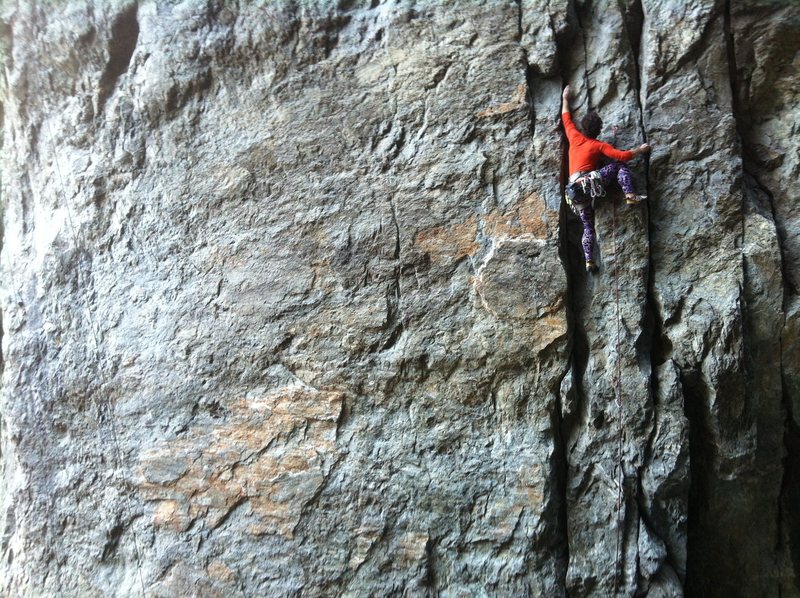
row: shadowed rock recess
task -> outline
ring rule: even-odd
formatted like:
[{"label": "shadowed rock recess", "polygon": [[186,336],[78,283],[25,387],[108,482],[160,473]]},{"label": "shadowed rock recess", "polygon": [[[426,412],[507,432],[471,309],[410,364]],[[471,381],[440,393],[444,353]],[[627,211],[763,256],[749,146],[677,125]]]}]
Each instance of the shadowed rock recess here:
[{"label": "shadowed rock recess", "polygon": [[[340,0],[75,2],[4,2],[2,7],[2,394],[0,428],[0,594],[10,596],[800,596],[800,152],[800,4],[765,0],[484,1]],[[575,89],[574,111],[599,110],[607,124],[601,137],[625,148],[649,141],[653,154],[635,163],[636,183],[650,200],[632,208],[615,192],[597,203],[599,274],[584,274],[577,221],[562,205],[565,142],[560,125],[560,93],[567,82]]]}]

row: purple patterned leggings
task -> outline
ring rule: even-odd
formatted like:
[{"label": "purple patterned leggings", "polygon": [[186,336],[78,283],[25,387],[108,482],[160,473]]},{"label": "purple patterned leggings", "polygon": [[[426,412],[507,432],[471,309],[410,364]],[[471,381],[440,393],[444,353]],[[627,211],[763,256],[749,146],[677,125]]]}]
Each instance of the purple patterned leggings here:
[{"label": "purple patterned leggings", "polygon": [[615,161],[603,167],[599,171],[602,178],[602,184],[604,189],[608,189],[611,184],[616,180],[622,189],[624,193],[634,193],[633,185],[630,172],[626,164],[618,161]]},{"label": "purple patterned leggings", "polygon": [[[580,218],[583,224],[582,246],[586,262],[593,259],[593,250],[596,238],[595,223],[595,215],[592,203],[590,202],[586,204],[576,207],[575,211]],[[602,187],[607,190],[615,180],[622,189],[624,193],[634,193],[631,175],[627,165],[621,162],[615,161],[605,166],[599,170],[601,177]]]}]

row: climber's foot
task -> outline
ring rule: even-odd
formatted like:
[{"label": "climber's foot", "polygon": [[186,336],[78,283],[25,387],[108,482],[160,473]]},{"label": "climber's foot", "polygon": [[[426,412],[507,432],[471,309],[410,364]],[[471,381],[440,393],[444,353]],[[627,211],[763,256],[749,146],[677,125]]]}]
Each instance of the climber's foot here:
[{"label": "climber's foot", "polygon": [[598,267],[594,261],[592,260],[587,260],[585,263],[586,271],[590,273],[594,273],[598,271]]},{"label": "climber's foot", "polygon": [[627,193],[625,196],[626,200],[626,204],[630,205],[634,205],[638,204],[647,199],[647,196],[643,195],[638,195],[634,193]]}]

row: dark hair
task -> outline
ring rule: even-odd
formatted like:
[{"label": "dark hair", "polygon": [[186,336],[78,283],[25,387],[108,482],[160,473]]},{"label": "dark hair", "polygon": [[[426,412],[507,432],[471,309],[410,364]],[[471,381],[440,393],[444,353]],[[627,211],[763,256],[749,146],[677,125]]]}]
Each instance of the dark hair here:
[{"label": "dark hair", "polygon": [[602,128],[602,121],[598,114],[594,111],[591,111],[584,116],[581,121],[581,130],[585,136],[592,139],[596,139]]}]

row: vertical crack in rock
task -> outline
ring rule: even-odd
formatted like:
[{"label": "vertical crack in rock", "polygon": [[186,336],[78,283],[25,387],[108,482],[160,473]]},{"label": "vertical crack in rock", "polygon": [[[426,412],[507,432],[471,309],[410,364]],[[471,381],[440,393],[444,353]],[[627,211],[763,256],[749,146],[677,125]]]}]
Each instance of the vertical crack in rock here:
[{"label": "vertical crack in rock", "polygon": [[[664,97],[642,95],[650,71],[640,47],[654,43],[655,7],[640,0],[608,5],[580,0],[557,6],[532,0],[473,15],[373,2],[369,13],[349,0],[333,6],[271,3],[228,16],[208,3],[213,18],[190,18],[199,29],[142,63],[141,47],[167,41],[148,26],[120,41],[148,17],[181,20],[194,10],[189,2],[162,11],[126,0],[99,16],[94,52],[81,73],[102,86],[64,101],[66,118],[44,119],[42,138],[71,125],[87,145],[41,143],[43,172],[30,167],[35,127],[6,103],[9,130],[3,176],[15,186],[1,248],[20,266],[27,256],[14,243],[44,234],[53,208],[76,213],[80,242],[70,243],[66,224],[42,244],[43,266],[19,275],[25,290],[45,281],[22,331],[10,297],[3,305],[7,348],[1,440],[10,508],[0,529],[5,591],[81,594],[112,588],[134,595],[134,533],[139,533],[149,594],[370,593],[602,595],[610,594],[612,566],[623,565],[624,593],[678,595],[685,555],[686,436],[681,384],[693,419],[695,523],[713,510],[719,433],[713,398],[718,381],[689,355],[679,379],[666,329],[676,346],[717,342],[681,329],[684,298],[667,303],[658,284],[679,282],[688,269],[649,253],[648,238],[662,243],[660,211],[673,198],[655,158],[646,185],[660,196],[651,227],[647,206],[619,212],[611,255],[609,209],[599,211],[606,266],[595,278],[584,274],[577,221],[562,201],[568,159],[554,119],[558,84],[573,80],[585,110],[588,96],[627,123],[626,140],[637,137],[633,94],[654,142],[670,124],[650,120],[650,107]],[[102,161],[117,138],[108,126],[119,118],[148,138],[148,158],[135,175]],[[476,127],[477,94],[499,97],[514,76],[528,83],[528,114],[519,97]],[[367,133],[397,122],[385,169],[365,168]],[[621,458],[624,464],[624,555],[615,550],[617,482]],[[178,110],[186,96],[211,81],[225,92]],[[19,78],[45,60],[18,44]],[[516,324],[516,314],[553,305],[536,328]],[[122,445],[115,450],[122,475],[112,479],[111,417],[116,417]],[[62,205],[50,155],[62,159],[69,205]],[[613,366],[623,364],[625,405],[616,411]],[[618,265],[625,305],[615,311],[610,266]],[[537,263],[559,275],[538,297]],[[800,472],[785,465],[786,511]],[[108,496],[93,498],[90,479],[106,474]],[[387,177],[404,177],[386,199],[374,196]],[[682,83],[675,84],[674,99],[673,123],[683,117]],[[353,22],[334,35],[337,11],[353,10]],[[553,348],[534,350],[541,331],[558,337]],[[108,201],[93,206],[92,181],[101,181]],[[614,317],[623,318],[625,336],[614,353]],[[474,263],[492,245],[476,291]],[[71,35],[48,31],[38,41],[71,43]],[[530,271],[532,285],[498,307]],[[17,485],[15,465],[30,480],[31,498]],[[475,176],[489,155],[490,189]],[[86,338],[97,329],[103,346],[98,357]],[[115,119],[92,119],[92,100]],[[617,429],[626,429],[625,454],[617,452]],[[7,437],[32,425],[46,434]],[[31,205],[20,223],[20,188]],[[795,430],[785,438],[791,454],[800,444]],[[139,521],[124,513],[126,497]]]},{"label": "vertical crack in rock", "polygon": [[[4,250],[5,196],[3,184],[2,172],[0,172],[0,258],[5,257]],[[5,82],[0,83],[0,153],[3,150],[5,138],[3,128],[5,113],[3,100],[5,96]],[[3,351],[3,341],[4,327],[3,310],[0,308],[0,390],[2,390],[2,376],[5,366],[5,357]],[[9,36],[9,30],[0,19],[0,51],[6,51],[6,40]],[[3,437],[2,414],[0,412],[0,480],[3,475],[2,466],[2,449]],[[0,508],[2,508],[2,496],[0,493]],[[11,276],[10,269],[7,276]],[[2,265],[0,265],[0,271],[2,271]]]},{"label": "vertical crack in rock", "polygon": [[[724,28],[732,100],[732,108],[741,150],[741,162],[744,175],[743,187],[748,185],[755,188],[767,201],[772,232],[777,243],[781,290],[781,314],[780,331],[786,331],[786,315],[790,307],[791,296],[798,294],[789,272],[790,263],[785,232],[779,224],[775,195],[759,177],[761,166],[758,162],[758,148],[751,146],[751,128],[754,122],[751,106],[747,94],[751,83],[737,65],[737,42],[732,21],[731,0],[724,0]],[[783,450],[781,481],[776,508],[776,548],[790,562],[793,569],[795,590],[800,589],[800,525],[800,463],[800,430],[797,426],[788,384],[784,354],[785,339],[780,338],[778,345],[780,353],[779,371],[780,397],[783,422]],[[750,365],[748,360],[744,366],[750,366],[747,378],[753,378],[757,364]],[[751,286],[748,276],[748,268],[743,269],[745,290]],[[748,314],[748,304],[744,302],[745,318],[753,318],[755,314]],[[746,189],[743,193],[743,202],[748,202]],[[779,582],[779,592],[783,582]],[[758,400],[757,396],[749,400]]]},{"label": "vertical crack in rock", "polygon": [[[11,534],[14,526],[13,509],[6,509],[6,483],[7,475],[5,463],[4,447],[6,439],[5,414],[3,408],[3,402],[0,398],[0,559],[5,559]],[[3,259],[5,255],[5,198],[3,173],[0,169],[0,273],[4,270],[3,265],[9,261]],[[3,388],[3,374],[5,370],[5,355],[3,351],[3,345],[5,326],[4,310],[0,307],[0,396],[2,396]],[[5,97],[6,89],[5,77],[0,82],[0,153],[4,148]],[[0,51],[4,59],[0,63],[8,61],[6,52],[10,43],[10,29],[0,18]],[[12,272],[10,268],[4,279],[4,285],[8,285],[7,278],[11,276]]]},{"label": "vertical crack in rock", "polygon": [[522,46],[523,26],[523,15],[522,0],[516,0],[517,8],[517,21],[518,27],[517,40],[521,47],[523,58],[527,89],[526,95],[528,107],[531,139],[534,138],[536,130],[536,115],[535,100],[533,95],[533,91],[536,78],[533,66],[529,62],[526,49]]},{"label": "vertical crack in rock", "polygon": [[704,595],[704,586],[702,564],[707,556],[702,551],[702,542],[698,542],[698,533],[702,534],[701,520],[705,519],[709,506],[709,481],[711,474],[709,470],[715,458],[713,436],[710,429],[710,415],[708,408],[707,390],[702,383],[700,372],[683,372],[679,374],[684,401],[685,414],[689,423],[690,464],[690,482],[688,502],[687,539],[687,555],[685,589],[691,595]]},{"label": "vertical crack in rock", "polygon": [[536,80],[533,68],[525,59],[525,66],[529,115],[530,127],[530,135],[532,140],[534,138],[536,130],[536,118],[535,103],[532,90]]},{"label": "vertical crack in rock", "polygon": [[[664,319],[655,296],[655,265],[652,251],[653,239],[652,208],[648,202],[645,206],[648,259],[647,278],[645,289],[645,311],[642,323],[642,334],[636,347],[641,360],[647,360],[650,370],[650,396],[652,400],[653,415],[638,476],[637,503],[639,518],[650,534],[662,543],[666,554],[664,563],[672,574],[682,578],[685,564],[670,540],[670,531],[663,520],[658,520],[651,513],[652,506],[645,499],[646,491],[643,473],[648,467],[659,467],[667,456],[656,454],[663,443],[658,444],[660,429],[664,424],[659,422],[660,417],[668,417],[665,413],[670,407],[659,400],[659,395],[669,396],[669,389],[659,389],[659,369],[671,356],[672,348],[668,337],[664,332]],[[647,17],[641,0],[634,0],[626,14],[626,28],[634,66],[633,75],[639,119],[638,123],[643,142],[649,142],[645,124],[642,82],[643,78],[641,48]],[[651,202],[652,198],[650,179],[650,156],[646,153],[642,158],[645,193]],[[642,592],[647,589],[641,587],[644,580],[639,577],[637,585]],[[676,511],[672,517],[679,516]]]},{"label": "vertical crack in rock", "polygon": [[106,542],[103,548],[102,554],[100,558],[101,562],[105,561],[115,554],[125,527],[122,522],[118,522],[112,529],[108,531]]},{"label": "vertical crack in rock", "polygon": [[[567,492],[568,470],[567,446],[569,436],[561,390],[572,369],[573,358],[568,351],[563,363],[563,372],[556,387],[551,389],[555,398],[554,406],[551,412],[551,428],[553,432],[553,451],[550,461],[551,474],[555,489],[556,509],[551,525],[556,527],[555,535],[558,549],[564,553],[559,556],[560,566],[556,587],[565,588],[570,554],[570,545],[568,529],[568,507]],[[536,143],[537,117],[536,97],[541,86],[552,89],[557,81],[561,90],[565,80],[562,64],[565,60],[563,47],[558,38],[559,33],[553,23],[552,15],[548,14],[548,26],[555,35],[550,48],[556,56],[548,55],[547,62],[533,62],[523,42],[524,10],[522,0],[517,0],[518,20],[518,38],[522,55],[527,92],[529,131],[531,143]],[[561,264],[566,274],[567,300],[571,301],[572,278],[567,247],[568,241],[565,206],[562,200],[567,168],[565,139],[563,132],[559,135],[560,143],[553,151],[559,152],[558,191],[559,204],[558,221],[558,253]],[[567,326],[567,335],[571,336],[574,330],[574,319],[569,306],[566,310]],[[558,113],[552,116],[560,123],[560,108]]]},{"label": "vertical crack in rock", "polygon": [[[559,256],[567,275],[567,316],[569,341],[568,370],[564,375],[571,375],[577,404],[573,408],[576,412],[584,408],[587,402],[583,391],[582,380],[588,359],[588,345],[585,332],[580,326],[576,315],[579,309],[576,290],[578,283],[582,279],[578,269],[583,264],[573,258],[569,232],[569,220],[570,210],[563,199],[565,187],[568,180],[568,147],[565,133],[560,122],[560,102],[557,117],[561,134],[559,188],[560,205],[559,216]],[[563,398],[559,396],[557,439],[560,450],[559,458],[560,470],[557,483],[562,504],[559,525],[563,531],[565,551],[565,561],[563,587],[567,587],[568,566],[571,557],[568,521],[569,510],[568,491],[569,463],[568,459],[570,438],[576,425],[577,413],[573,412],[566,418],[564,413]],[[572,43],[567,32],[558,32],[555,39],[556,51],[556,64],[562,90],[569,81],[569,49]]]},{"label": "vertical crack in rock", "polygon": [[386,325],[387,337],[382,343],[379,350],[384,352],[394,346],[402,334],[404,326],[404,321],[401,311],[402,294],[401,289],[402,265],[400,229],[397,210],[390,190],[388,195],[394,232],[393,258],[396,262],[393,271],[393,281],[387,291],[386,299],[387,303],[387,320]]},{"label": "vertical crack in rock", "polygon": [[137,16],[138,10],[138,2],[135,2],[123,10],[115,19],[112,25],[108,46],[109,57],[99,82],[98,101],[98,113],[102,113],[107,100],[112,94],[120,76],[127,71],[138,40],[139,32],[139,25]]},{"label": "vertical crack in rock", "polygon": [[[647,527],[650,533],[664,543],[666,554],[666,563],[676,572],[682,570],[671,549],[669,542],[663,542],[662,533],[657,524],[651,520],[650,514],[644,500],[645,492],[641,472],[654,463],[658,432],[657,411],[664,406],[658,403],[658,367],[666,361],[670,352],[669,341],[663,333],[664,323],[655,298],[655,289],[653,255],[650,249],[652,245],[652,226],[650,205],[645,205],[648,258],[647,280],[645,284],[645,311],[642,323],[642,333],[637,342],[636,348],[639,359],[647,361],[650,369],[650,396],[653,402],[653,414],[652,425],[644,447],[644,452],[638,474],[637,503],[639,517]],[[635,0],[630,6],[625,16],[626,31],[632,55],[634,70],[633,75],[639,127],[643,142],[647,142],[648,138],[644,120],[644,112],[642,82],[641,46],[646,17],[641,0]],[[643,155],[642,160],[646,196],[651,197],[649,169],[649,155]]]},{"label": "vertical crack in rock", "polygon": [[[786,453],[784,460],[784,473],[781,488],[780,529],[785,529],[788,537],[778,545],[785,550],[787,549],[785,545],[788,541],[789,556],[795,575],[795,588],[800,591],[800,538],[800,513],[798,513],[800,502],[800,427],[795,424],[796,414],[791,413],[791,407],[789,407],[784,438]],[[791,406],[791,399],[788,394],[784,376],[782,376],[784,383],[784,404]]]},{"label": "vertical crack in rock", "polygon": [[581,11],[586,11],[587,13],[591,11],[591,0],[583,4],[579,4],[579,0],[570,0],[567,11],[573,13],[577,24],[577,30],[576,34],[580,36],[580,41],[583,54],[583,69],[584,85],[586,90],[587,106],[587,110],[591,110],[594,108],[591,97],[591,89],[588,66],[589,64],[589,58],[585,30],[583,23],[584,19],[581,14]]}]

